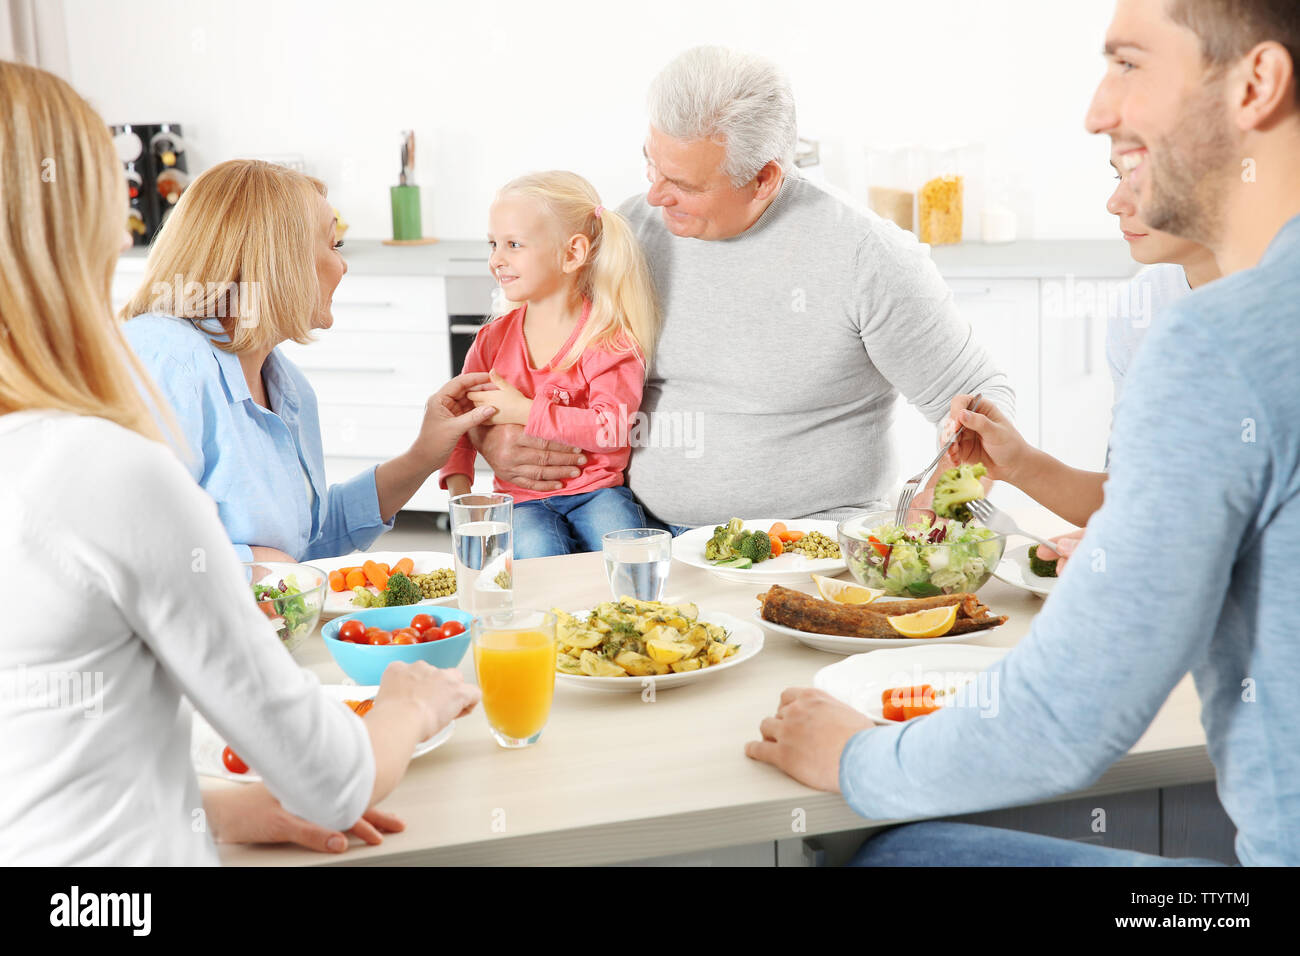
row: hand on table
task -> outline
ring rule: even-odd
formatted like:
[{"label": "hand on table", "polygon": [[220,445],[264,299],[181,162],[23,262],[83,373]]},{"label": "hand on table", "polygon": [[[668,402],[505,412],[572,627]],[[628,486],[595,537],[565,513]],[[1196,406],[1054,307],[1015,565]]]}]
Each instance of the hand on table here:
[{"label": "hand on table", "polygon": [[[263,784],[257,783],[227,789],[203,791],[204,804],[215,842],[231,844],[260,843],[293,843],[318,852],[341,853],[347,849],[349,841],[344,833],[319,826],[287,812]],[[384,833],[396,833],[404,830],[404,823],[398,817],[373,807],[348,831],[370,845],[382,844]]]},{"label": "hand on table", "polygon": [[1040,544],[1036,553],[1040,560],[1050,561],[1057,558],[1057,577],[1061,575],[1067,563],[1075,551],[1086,529],[1081,529],[1047,539],[1057,546],[1050,549]]},{"label": "hand on table", "polygon": [[839,792],[839,762],[844,747],[855,734],[873,726],[869,718],[826,693],[812,688],[787,688],[782,694],[776,715],[763,720],[760,725],[762,741],[751,741],[744,746],[747,757],[771,764],[805,785],[830,792]]},{"label": "hand on table", "polygon": [[534,491],[555,491],[563,488],[565,480],[576,478],[581,474],[580,467],[588,461],[579,449],[564,444],[527,436],[521,425],[499,425],[472,430],[471,438],[498,478],[522,488]]}]

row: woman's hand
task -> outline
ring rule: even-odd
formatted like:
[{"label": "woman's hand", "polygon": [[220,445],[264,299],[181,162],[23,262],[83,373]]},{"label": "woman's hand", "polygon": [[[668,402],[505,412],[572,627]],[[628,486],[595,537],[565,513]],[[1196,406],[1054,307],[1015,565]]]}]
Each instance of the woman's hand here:
[{"label": "woman's hand", "polygon": [[[293,843],[318,852],[340,853],[347,849],[349,842],[344,833],[319,826],[287,812],[263,784],[258,783],[226,789],[203,791],[203,798],[207,821],[216,842],[229,844],[256,843]],[[404,830],[404,823],[398,818],[384,811],[372,808],[348,831],[370,845],[382,844],[384,833],[396,833]]]},{"label": "woman's hand", "polygon": [[494,371],[490,373],[491,385],[472,390],[467,397],[478,406],[490,405],[496,408],[496,413],[491,420],[492,425],[514,424],[519,425],[526,425],[534,402]]},{"label": "woman's hand", "polygon": [[284,552],[274,548],[258,546],[251,546],[250,549],[254,561],[259,562],[263,561],[289,563],[297,563],[296,559]]},{"label": "woman's hand", "polygon": [[393,706],[413,705],[420,711],[423,722],[416,740],[423,740],[439,732],[452,721],[471,712],[481,698],[481,691],[476,685],[466,684],[459,669],[438,669],[421,660],[413,663],[395,662],[390,664],[383,673],[374,706],[367,716],[368,720],[378,713],[386,713]]},{"label": "woman's hand", "polygon": [[953,466],[981,462],[986,466],[989,478],[1016,484],[1018,476],[1035,451],[993,402],[982,402],[982,412],[971,412],[967,410],[973,395],[956,395],[950,402],[950,415],[944,426],[945,442],[961,425],[965,429],[949,451],[948,458]]},{"label": "woman's hand", "polygon": [[420,431],[411,451],[418,454],[425,469],[425,477],[443,466],[447,461],[460,438],[471,429],[488,422],[496,412],[492,405],[476,401],[472,403],[467,399],[471,388],[488,383],[490,377],[485,373],[466,373],[452,379],[428,399]]}]

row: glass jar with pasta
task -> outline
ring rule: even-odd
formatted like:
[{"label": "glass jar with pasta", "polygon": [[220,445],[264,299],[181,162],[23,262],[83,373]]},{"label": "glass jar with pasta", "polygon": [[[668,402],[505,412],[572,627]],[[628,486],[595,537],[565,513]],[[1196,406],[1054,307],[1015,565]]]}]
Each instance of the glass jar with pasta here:
[{"label": "glass jar with pasta", "polygon": [[961,242],[963,227],[963,201],[964,179],[962,175],[950,173],[934,176],[921,186],[917,199],[920,241],[932,245],[951,244]]}]

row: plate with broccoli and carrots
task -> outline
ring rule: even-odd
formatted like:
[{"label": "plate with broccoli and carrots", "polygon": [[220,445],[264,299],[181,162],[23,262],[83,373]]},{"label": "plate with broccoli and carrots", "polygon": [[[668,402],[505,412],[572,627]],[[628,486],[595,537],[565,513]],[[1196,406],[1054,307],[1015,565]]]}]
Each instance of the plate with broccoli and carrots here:
[{"label": "plate with broccoli and carrots", "polygon": [[695,528],[674,539],[672,546],[673,557],[682,563],[707,570],[724,581],[761,585],[805,583],[811,574],[835,576],[847,569],[837,537],[836,521],[812,519],[781,520],[733,518],[721,526]]},{"label": "plate with broccoli and carrots", "polygon": [[421,604],[453,605],[456,600],[456,585],[453,555],[442,552],[370,552],[312,561],[312,565],[326,572],[328,580],[321,617],[328,619],[364,608]]},{"label": "plate with broccoli and carrots", "polygon": [[1037,557],[1036,553],[1038,546],[1034,544],[1026,544],[1013,549],[1008,549],[994,572],[994,576],[1006,583],[1028,591],[1044,598],[1051,593],[1057,583],[1057,561],[1045,561]]}]

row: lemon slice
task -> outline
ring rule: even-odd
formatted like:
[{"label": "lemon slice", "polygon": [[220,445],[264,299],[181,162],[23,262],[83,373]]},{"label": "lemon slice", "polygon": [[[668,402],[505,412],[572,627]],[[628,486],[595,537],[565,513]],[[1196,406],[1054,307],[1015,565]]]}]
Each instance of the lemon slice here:
[{"label": "lemon slice", "polygon": [[892,616],[887,618],[890,624],[900,635],[911,638],[929,638],[943,636],[952,628],[956,620],[958,608],[956,604],[947,606],[924,610],[904,615]]},{"label": "lemon slice", "polygon": [[820,595],[823,599],[843,604],[856,605],[869,604],[886,593],[883,589],[875,589],[815,574],[811,577],[816,584]]}]

